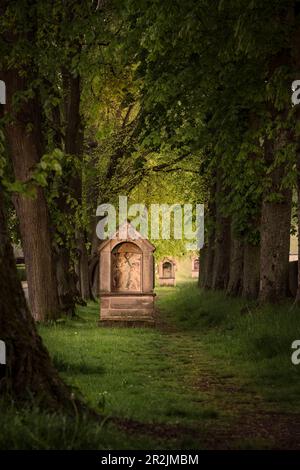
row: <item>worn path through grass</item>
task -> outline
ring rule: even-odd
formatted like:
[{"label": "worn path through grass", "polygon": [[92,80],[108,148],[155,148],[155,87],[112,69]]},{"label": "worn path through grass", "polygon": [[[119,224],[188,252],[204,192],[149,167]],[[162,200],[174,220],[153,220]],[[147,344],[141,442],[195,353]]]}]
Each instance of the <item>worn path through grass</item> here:
[{"label": "worn path through grass", "polygon": [[[157,329],[137,328],[97,328],[98,305],[92,304],[78,311],[79,318],[56,326],[41,327],[41,332],[60,372],[69,383],[78,388],[89,402],[107,417],[111,432],[121,433],[125,448],[141,448],[147,442],[148,448],[192,448],[196,449],[213,448],[300,448],[300,413],[295,399],[293,408],[287,407],[282,395],[288,394],[290,401],[297,395],[299,374],[290,381],[290,388],[285,390],[285,381],[278,383],[277,375],[272,383],[272,374],[263,380],[265,371],[253,356],[243,358],[244,340],[239,331],[229,325],[233,318],[239,326],[241,305],[216,298],[204,301],[199,299],[200,292],[191,283],[174,289],[164,288],[158,290],[157,304],[159,309]],[[232,308],[230,320],[217,310],[218,301],[221,309]],[[281,387],[282,394],[275,393],[268,395],[269,386]],[[256,375],[256,361],[263,376]],[[259,360],[266,366],[264,357]],[[278,355],[278,361],[285,361]]]}]

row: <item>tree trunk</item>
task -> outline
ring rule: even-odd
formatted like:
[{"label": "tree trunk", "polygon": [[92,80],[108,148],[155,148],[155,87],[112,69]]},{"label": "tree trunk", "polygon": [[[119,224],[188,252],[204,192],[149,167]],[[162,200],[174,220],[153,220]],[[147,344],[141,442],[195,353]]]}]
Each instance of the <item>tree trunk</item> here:
[{"label": "tree trunk", "polygon": [[79,255],[78,263],[79,267],[79,273],[80,291],[82,299],[86,301],[91,299],[89,271],[88,256],[85,239],[82,233],[78,233],[77,240],[77,244]]},{"label": "tree trunk", "polygon": [[67,316],[72,317],[75,315],[75,301],[79,294],[76,288],[75,274],[72,270],[71,267],[69,250],[64,247],[59,247],[57,252],[56,261],[56,275],[58,292],[60,308]]},{"label": "tree trunk", "polygon": [[96,254],[91,259],[89,263],[89,275],[91,290],[92,295],[94,299],[99,297],[99,256],[100,255]]},{"label": "tree trunk", "polygon": [[259,291],[260,262],[260,245],[253,245],[246,241],[244,245],[243,275],[243,285],[242,296],[248,299],[257,299]]},{"label": "tree trunk", "polygon": [[213,284],[213,273],[214,265],[215,243],[215,230],[213,229],[209,237],[208,243],[207,246],[207,250],[205,264],[205,279],[204,288],[207,289],[211,289]]},{"label": "tree trunk", "polygon": [[288,271],[290,238],[291,208],[291,191],[287,190],[284,195],[284,201],[280,203],[276,203],[265,201],[264,200],[262,210],[261,239],[260,276],[261,281],[259,299],[263,302],[276,302],[287,296],[288,284]]},{"label": "tree trunk", "polygon": [[53,365],[40,337],[37,333],[34,322],[29,312],[21,285],[17,273],[13,252],[7,232],[4,213],[2,189],[0,187],[0,325],[1,339],[6,343],[7,357],[6,375],[0,382],[0,393],[18,400],[34,400],[38,405],[54,408],[67,408],[71,410],[79,403],[72,396],[70,389],[63,383]]},{"label": "tree trunk", "polygon": [[200,252],[201,256],[201,267],[199,270],[198,284],[200,288],[204,288],[206,282],[207,270],[207,262],[208,248],[206,244],[205,244],[201,250]]},{"label": "tree trunk", "polygon": [[238,238],[232,236],[231,248],[230,253],[230,268],[229,279],[227,289],[227,293],[233,296],[237,296],[241,294],[243,285],[243,268],[244,248],[244,244],[242,240]]},{"label": "tree trunk", "polygon": [[[292,193],[290,189],[282,189],[282,183],[285,173],[285,165],[280,165],[274,169],[269,176],[271,180],[271,185],[263,199],[261,219],[261,239],[260,262],[260,285],[259,300],[262,302],[277,302],[286,296],[288,292],[289,255],[290,239],[291,213],[291,207]],[[268,165],[272,165],[274,161],[275,146],[267,143],[265,153],[265,158]],[[284,147],[286,140],[283,132],[278,138],[276,145],[278,149]],[[276,200],[269,197],[276,194]]]},{"label": "tree trunk", "polygon": [[[72,155],[76,158],[81,158],[83,151],[83,128],[80,110],[81,80],[79,75],[73,77],[67,70],[63,70],[63,79],[66,96],[65,109],[66,122],[65,149],[68,154]],[[78,277],[78,289],[81,299],[77,299],[82,305],[82,301],[93,299],[91,292],[89,278],[88,255],[85,240],[85,231],[83,227],[78,227],[75,231],[77,254],[78,252],[78,259],[76,263],[76,273]],[[79,206],[82,205],[82,181],[81,174],[78,173],[73,175],[69,183],[73,196],[78,202]]]},{"label": "tree trunk", "polygon": [[207,241],[204,247],[200,253],[200,261],[199,282],[199,286],[206,289],[211,289],[212,285],[213,275],[214,251],[215,245],[215,227],[216,221],[215,188],[214,184],[210,192],[210,201],[208,205],[207,215],[206,219],[207,233]]},{"label": "tree trunk", "polygon": [[[59,308],[54,264],[52,254],[49,215],[45,196],[42,188],[36,187],[36,198],[30,198],[20,194],[16,195],[14,199],[16,210],[20,225],[20,229],[25,259],[29,293],[30,306],[33,317],[38,321],[43,321],[57,318],[59,314]],[[13,96],[17,93],[27,91],[27,83],[19,74],[17,70],[13,70],[5,75],[4,79],[7,84],[7,104],[4,112],[12,114],[13,119],[6,127],[6,131],[15,177],[18,181],[25,182],[31,177],[32,171],[41,158],[42,150],[40,124],[40,106],[36,95],[19,106],[18,112],[14,111],[12,104]],[[27,130],[30,123],[32,130]]]},{"label": "tree trunk", "polygon": [[212,288],[217,290],[220,289],[226,289],[229,278],[230,256],[231,223],[230,218],[223,215],[222,207],[221,204],[223,192],[223,186],[221,178],[221,171],[218,169],[216,189],[216,214],[215,233],[214,256],[213,269]]},{"label": "tree trunk", "polygon": [[96,233],[96,228],[98,221],[95,217],[95,219],[91,225],[90,235],[91,234],[90,240],[91,242],[91,255],[89,261],[89,278],[91,293],[94,299],[99,297],[99,249],[100,241]]},{"label": "tree trunk", "polygon": [[226,289],[228,284],[229,277],[230,255],[230,218],[220,217],[216,229],[216,237],[213,270],[213,274],[212,289]]}]

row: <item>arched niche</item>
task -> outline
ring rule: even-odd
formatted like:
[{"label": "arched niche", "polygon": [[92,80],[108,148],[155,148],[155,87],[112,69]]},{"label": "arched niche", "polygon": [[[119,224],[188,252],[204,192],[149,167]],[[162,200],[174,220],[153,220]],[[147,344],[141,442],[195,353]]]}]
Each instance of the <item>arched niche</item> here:
[{"label": "arched niche", "polygon": [[175,286],[175,272],[176,264],[174,260],[170,258],[165,258],[159,262],[159,285],[162,286]]},{"label": "arched niche", "polygon": [[104,325],[119,324],[154,324],[154,258],[153,254],[155,247],[138,233],[129,222],[128,222],[109,239],[102,242],[99,248],[99,276],[100,318],[100,324]]},{"label": "arched niche", "polygon": [[172,276],[172,265],[170,261],[165,261],[162,266],[163,276],[165,278],[171,278]]},{"label": "arched niche", "polygon": [[111,278],[112,292],[141,292],[142,288],[142,278],[143,256],[142,251],[139,246],[132,242],[123,242],[114,247],[111,253]]},{"label": "arched niche", "polygon": [[198,278],[199,274],[200,266],[200,261],[199,257],[193,257],[192,260],[192,277],[194,278]]}]

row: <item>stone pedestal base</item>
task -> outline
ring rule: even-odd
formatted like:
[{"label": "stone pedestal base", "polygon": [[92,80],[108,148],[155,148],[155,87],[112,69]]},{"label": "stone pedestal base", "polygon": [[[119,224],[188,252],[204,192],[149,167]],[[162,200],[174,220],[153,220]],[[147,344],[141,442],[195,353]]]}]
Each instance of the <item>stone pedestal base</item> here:
[{"label": "stone pedestal base", "polygon": [[159,277],[159,285],[162,286],[175,286],[176,284],[175,277],[169,278],[165,278]]},{"label": "stone pedestal base", "polygon": [[198,278],[199,276],[199,271],[192,271],[192,278]]},{"label": "stone pedestal base", "polygon": [[154,300],[155,294],[151,293],[129,293],[108,293],[106,294],[100,294],[100,318],[99,325],[104,326],[112,326],[114,323],[117,326],[133,326],[154,325],[155,321],[154,312]]}]

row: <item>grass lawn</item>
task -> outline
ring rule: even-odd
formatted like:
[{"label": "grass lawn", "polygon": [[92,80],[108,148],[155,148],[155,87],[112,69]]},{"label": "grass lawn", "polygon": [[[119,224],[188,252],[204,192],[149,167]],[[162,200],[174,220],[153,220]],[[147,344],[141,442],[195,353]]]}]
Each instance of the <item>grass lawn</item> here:
[{"label": "grass lawn", "polygon": [[70,421],[63,417],[42,415],[36,411],[16,410],[13,405],[1,413],[6,424],[0,430],[0,448],[93,448],[97,449],[222,448],[254,448],[293,447],[297,445],[295,431],[300,424],[299,386],[300,368],[291,364],[291,342],[300,338],[300,311],[291,309],[289,304],[261,309],[242,300],[230,299],[220,293],[202,293],[196,286],[196,282],[181,283],[175,288],[157,288],[157,303],[160,313],[157,328],[99,328],[97,324],[99,313],[99,304],[91,304],[84,308],[78,308],[78,319],[40,327],[40,332],[62,377],[83,395],[84,399],[104,417],[98,423]]},{"label": "grass lawn", "polygon": [[178,329],[192,337],[206,352],[214,361],[217,374],[232,374],[250,389],[259,392],[264,399],[286,411],[300,411],[299,393],[300,389],[300,366],[293,365],[291,361],[292,350],[291,345],[295,339],[300,339],[300,308],[294,308],[288,301],[279,306],[272,306],[258,307],[255,302],[247,302],[242,299],[232,299],[223,293],[209,292],[201,292],[195,284],[181,284],[171,296],[162,296],[159,301],[161,314],[167,321],[175,323]]}]

